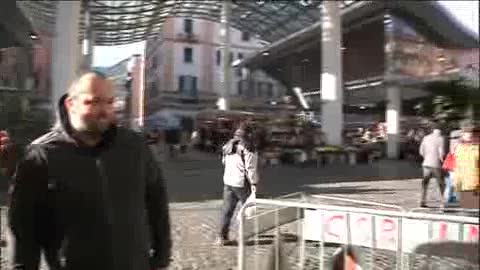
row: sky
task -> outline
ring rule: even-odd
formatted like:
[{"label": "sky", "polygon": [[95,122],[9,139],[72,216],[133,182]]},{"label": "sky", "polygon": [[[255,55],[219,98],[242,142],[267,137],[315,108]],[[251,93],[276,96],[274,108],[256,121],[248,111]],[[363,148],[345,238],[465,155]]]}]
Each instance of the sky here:
[{"label": "sky", "polygon": [[[145,42],[144,41],[126,45],[116,46],[94,46],[93,66],[111,66],[129,57],[134,54],[143,54]],[[462,23],[478,35],[479,33],[479,0],[463,1],[450,0],[448,1],[438,1],[444,6]]]}]

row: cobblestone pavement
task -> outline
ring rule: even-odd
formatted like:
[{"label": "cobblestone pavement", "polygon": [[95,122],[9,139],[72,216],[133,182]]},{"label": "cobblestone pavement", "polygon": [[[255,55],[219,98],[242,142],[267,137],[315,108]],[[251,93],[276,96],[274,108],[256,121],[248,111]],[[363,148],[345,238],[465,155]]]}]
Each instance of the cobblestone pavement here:
[{"label": "cobblestone pavement", "polygon": [[[201,269],[218,270],[235,269],[237,246],[221,247],[214,245],[221,206],[222,186],[222,169],[219,157],[209,154],[194,152],[171,159],[165,158],[162,151],[158,151],[158,158],[161,162],[167,184],[171,204],[172,230],[174,247],[173,252],[173,261],[170,269],[187,270]],[[322,194],[398,205],[407,208],[417,207],[420,199],[420,167],[407,162],[391,161],[380,161],[374,164],[353,166],[339,165],[318,168],[313,165],[301,166],[276,166],[264,168],[261,174],[262,182],[258,189],[258,196],[264,198],[271,198],[295,192],[301,191],[313,194]],[[440,197],[436,183],[432,181],[429,192],[429,204],[438,206]],[[6,254],[4,249],[1,254]]]},{"label": "cobblestone pavement", "polygon": [[[216,235],[221,206],[222,178],[222,168],[219,160],[216,156],[202,153],[194,153],[172,160],[161,158],[165,176],[167,180],[171,203],[171,211],[174,235],[174,252],[172,269],[212,269],[217,270],[235,269],[237,246],[218,247],[213,244]],[[313,194],[319,194],[398,205],[407,208],[418,207],[420,198],[420,167],[407,162],[391,161],[381,161],[375,164],[352,166],[336,165],[318,168],[313,165],[301,167],[291,166],[276,166],[264,168],[262,172],[262,183],[259,187],[259,197],[270,198],[276,197],[290,193],[301,191]],[[436,184],[433,180],[430,186],[428,199],[430,205],[437,207],[440,203],[440,195]],[[255,247],[255,252],[267,255],[270,250],[270,245]],[[326,257],[334,251],[330,249],[326,251]],[[384,261],[384,267],[379,269],[389,269]]]}]

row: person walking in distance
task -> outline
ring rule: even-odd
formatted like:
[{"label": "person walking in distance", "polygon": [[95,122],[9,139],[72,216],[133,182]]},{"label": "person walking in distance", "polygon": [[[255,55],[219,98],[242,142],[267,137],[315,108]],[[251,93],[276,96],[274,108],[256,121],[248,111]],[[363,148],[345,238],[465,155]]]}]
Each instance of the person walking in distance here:
[{"label": "person walking in distance", "polygon": [[141,270],[164,269],[169,265],[171,250],[170,228],[167,195],[163,177],[159,167],[143,136],[127,129],[117,126],[113,104],[115,96],[111,82],[100,73],[87,72],[74,81],[67,94],[61,97],[58,103],[58,121],[50,132],[33,141],[27,148],[24,157],[18,164],[10,197],[9,223],[13,238],[13,269],[38,270],[42,250],[50,269],[87,270]]},{"label": "person walking in distance", "polygon": [[256,187],[258,180],[258,156],[248,130],[245,126],[242,126],[235,131],[233,138],[226,143],[222,149],[222,161],[225,166],[223,180],[224,184],[223,197],[223,206],[221,218],[221,222],[220,235],[217,244],[224,245],[229,242],[229,232],[231,220],[236,207],[239,202],[243,204],[252,192],[256,193]]},{"label": "person walking in distance", "polygon": [[432,132],[428,135],[423,138],[420,145],[419,154],[423,157],[423,161],[422,165],[423,169],[422,194],[420,206],[423,207],[427,207],[426,202],[427,191],[429,182],[432,177],[436,178],[440,191],[443,197],[445,186],[445,182],[442,171],[442,166],[445,155],[445,141],[440,129],[438,127],[434,127]]},{"label": "person walking in distance", "polygon": [[0,173],[6,175],[7,177],[11,177],[13,175],[17,157],[16,156],[16,150],[14,144],[13,144],[7,131],[1,129],[0,134]]}]

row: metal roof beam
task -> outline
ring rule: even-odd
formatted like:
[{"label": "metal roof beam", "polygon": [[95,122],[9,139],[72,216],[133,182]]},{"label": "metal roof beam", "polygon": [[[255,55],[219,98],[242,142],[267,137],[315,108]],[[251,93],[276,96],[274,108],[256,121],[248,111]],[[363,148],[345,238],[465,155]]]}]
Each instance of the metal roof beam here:
[{"label": "metal roof beam", "polygon": [[[261,8],[257,7],[253,7],[250,3],[244,2],[239,2],[238,5],[240,6],[247,7],[245,8],[253,13],[251,14],[258,14],[267,19],[262,18],[262,22],[268,24],[270,29],[274,27],[278,27],[285,30],[285,31],[289,31],[288,30],[286,26],[285,21],[281,20],[281,21],[272,19],[273,15],[278,15],[278,13],[276,14],[269,14],[263,11],[262,10]],[[284,9],[287,6],[283,6]],[[265,5],[266,4],[262,5],[265,6]]]},{"label": "metal roof beam", "polygon": [[114,9],[108,10],[100,10],[93,7],[91,12],[97,15],[117,16],[126,15],[138,15],[138,17],[141,17],[143,13],[154,12],[156,12],[162,9],[161,7],[156,7],[148,9],[142,10],[129,10],[117,11]]}]

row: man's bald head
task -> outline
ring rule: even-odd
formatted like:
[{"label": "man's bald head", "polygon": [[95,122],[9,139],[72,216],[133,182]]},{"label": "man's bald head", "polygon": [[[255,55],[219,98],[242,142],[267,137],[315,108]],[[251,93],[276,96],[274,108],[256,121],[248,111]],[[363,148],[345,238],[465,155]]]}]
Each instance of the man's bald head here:
[{"label": "man's bald head", "polygon": [[[81,74],[78,78],[74,80],[68,90],[68,96],[73,97],[77,96],[83,93],[89,93],[95,88],[99,88],[99,87],[104,89],[113,90],[113,85],[109,79],[102,73],[94,71],[89,71],[89,72]],[[112,89],[107,89],[111,87]]]}]

